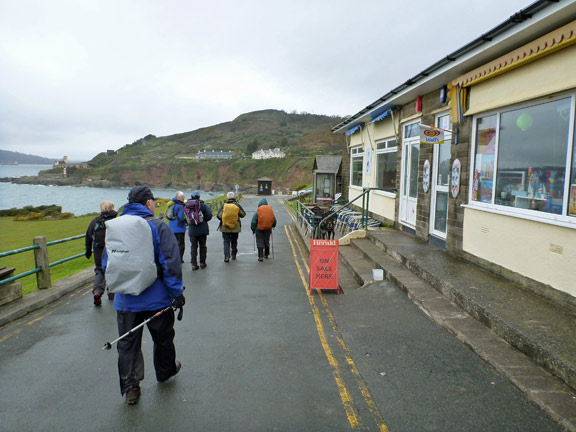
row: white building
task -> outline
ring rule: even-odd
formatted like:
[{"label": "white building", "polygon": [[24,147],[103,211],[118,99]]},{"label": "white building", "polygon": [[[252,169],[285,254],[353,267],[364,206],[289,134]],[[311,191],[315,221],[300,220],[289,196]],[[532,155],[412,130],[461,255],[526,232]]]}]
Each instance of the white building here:
[{"label": "white building", "polygon": [[278,148],[276,148],[272,150],[270,149],[266,150],[262,149],[252,153],[252,158],[260,160],[264,159],[279,158],[283,158],[287,155]]}]

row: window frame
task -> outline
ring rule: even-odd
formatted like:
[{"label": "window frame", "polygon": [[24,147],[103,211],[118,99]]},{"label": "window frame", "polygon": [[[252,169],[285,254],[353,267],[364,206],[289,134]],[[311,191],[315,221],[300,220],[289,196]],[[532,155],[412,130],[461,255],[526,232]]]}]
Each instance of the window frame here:
[{"label": "window frame", "polygon": [[[469,183],[467,204],[463,207],[509,216],[576,229],[576,215],[569,216],[570,180],[572,173],[572,160],[573,154],[576,150],[575,124],[576,120],[576,91],[570,91],[544,97],[517,104],[509,105],[492,110],[476,114],[473,116],[471,133]],[[496,193],[494,189],[490,203],[472,200],[473,192],[474,176],[477,141],[477,127],[478,119],[496,115],[495,160],[492,178],[495,187],[498,174],[498,164],[500,145],[500,131],[501,117],[503,113],[534,106],[566,98],[570,98],[570,109],[568,131],[568,137],[566,145],[565,173],[562,209],[562,214],[557,214],[496,204]]]},{"label": "window frame", "polygon": [[[363,188],[364,174],[364,154],[365,154],[363,145],[358,145],[360,146],[355,146],[350,148],[350,179],[349,183],[351,188],[356,188],[361,189]],[[353,184],[353,165],[354,159],[361,159],[361,169],[360,171],[362,175],[362,185],[357,185]]]},{"label": "window frame", "polygon": [[[377,186],[379,173],[378,168],[378,159],[380,155],[385,154],[396,153],[396,167],[395,171],[396,179],[396,192],[379,190],[373,191],[379,194],[390,197],[395,198],[398,190],[398,148],[399,144],[395,137],[390,137],[376,141],[376,167],[375,174],[376,176],[375,183]],[[385,148],[378,148],[384,143]],[[393,142],[395,145],[393,146],[389,145]]]}]

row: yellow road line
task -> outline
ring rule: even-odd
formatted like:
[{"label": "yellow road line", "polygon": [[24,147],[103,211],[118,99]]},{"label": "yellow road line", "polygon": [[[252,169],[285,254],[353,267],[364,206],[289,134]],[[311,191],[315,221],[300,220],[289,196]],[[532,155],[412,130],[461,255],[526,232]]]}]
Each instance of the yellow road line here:
[{"label": "yellow road line", "polygon": [[301,267],[297,259],[296,251],[294,247],[293,240],[290,236],[287,227],[285,226],[286,233],[291,246],[296,266],[297,266],[301,279],[307,294],[307,297],[311,306],[316,324],[318,334],[327,359],[332,369],[333,375],[337,385],[342,402],[346,412],[347,417],[352,429],[356,429],[359,425],[359,421],[354,409],[353,402],[349,392],[345,386],[341,376],[338,363],[332,352],[327,341],[319,311],[315,304],[313,296],[309,295],[308,284]]},{"label": "yellow road line", "polygon": [[[336,324],[334,317],[330,309],[325,296],[323,295],[321,291],[317,291],[318,294],[324,307],[324,311],[328,317],[332,328],[335,334],[338,344],[345,354],[345,358],[350,368],[351,373],[355,375],[359,381],[358,388],[364,399],[379,428],[380,432],[386,432],[389,430],[385,424],[380,412],[372,397],[370,392],[351,356],[350,350],[345,343]],[[309,271],[309,267],[304,259],[305,255],[299,242],[295,241],[296,245],[299,250],[300,256],[308,273]],[[293,226],[291,228],[291,235],[294,236]]]}]

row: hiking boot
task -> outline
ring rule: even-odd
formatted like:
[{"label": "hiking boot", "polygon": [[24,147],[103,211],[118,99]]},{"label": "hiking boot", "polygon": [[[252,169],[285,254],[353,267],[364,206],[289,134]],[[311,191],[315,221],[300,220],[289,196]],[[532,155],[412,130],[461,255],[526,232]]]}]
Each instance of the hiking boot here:
[{"label": "hiking boot", "polygon": [[235,254],[231,256],[232,260],[236,260],[236,255]]},{"label": "hiking boot", "polygon": [[95,306],[101,306],[101,300],[102,294],[98,293],[94,293],[93,297],[94,305]]},{"label": "hiking boot", "polygon": [[265,259],[269,259],[269,255],[265,255]]},{"label": "hiking boot", "polygon": [[139,387],[133,387],[135,388],[131,388],[126,391],[126,404],[131,405],[133,405],[137,403],[141,393],[141,391]]},{"label": "hiking boot", "polygon": [[263,261],[263,257],[259,256],[258,259],[259,262],[262,262]]},{"label": "hiking boot", "polygon": [[200,266],[201,269],[203,269],[207,267],[207,264],[205,263],[201,263]]},{"label": "hiking boot", "polygon": [[200,270],[199,269],[200,267],[196,265],[192,265],[192,271]]},{"label": "hiking boot", "polygon": [[182,366],[181,362],[177,360],[175,362],[175,372],[171,376],[161,379],[157,378],[158,382],[162,383],[167,381],[178,374]]},{"label": "hiking boot", "polygon": [[114,293],[108,293],[107,295],[109,300],[114,300]]},{"label": "hiking boot", "polygon": [[224,260],[225,263],[227,263],[231,260],[227,257],[225,257]]}]

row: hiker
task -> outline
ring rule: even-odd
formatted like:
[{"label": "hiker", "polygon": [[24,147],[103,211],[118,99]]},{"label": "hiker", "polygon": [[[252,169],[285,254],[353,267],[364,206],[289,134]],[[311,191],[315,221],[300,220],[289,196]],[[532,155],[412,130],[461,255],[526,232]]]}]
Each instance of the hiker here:
[{"label": "hiker", "polygon": [[[110,201],[104,201],[100,203],[101,214],[91,221],[87,229],[85,239],[85,257],[90,260],[93,252],[95,266],[94,271],[95,275],[92,293],[94,306],[101,306],[101,298],[104,293],[106,287],[106,283],[102,267],[102,257],[105,246],[106,221],[113,219],[118,215],[114,208],[114,203]],[[108,292],[108,299],[114,299],[114,294]]]},{"label": "hiker", "polygon": [[254,214],[251,223],[251,229],[256,238],[256,242],[258,253],[258,261],[262,262],[264,258],[268,259],[270,252],[270,238],[272,230],[276,225],[277,221],[272,208],[267,202],[266,198],[262,198],[259,202],[257,210]]},{"label": "hiker", "polygon": [[[207,246],[206,248],[207,237],[209,234],[209,227],[208,223],[212,218],[212,213],[208,205],[200,199],[200,191],[195,191],[191,193],[191,198],[186,204],[185,209],[185,213],[189,228],[188,230],[191,244],[191,262],[193,271],[206,268]],[[198,248],[199,250],[199,266],[198,263]]]},{"label": "hiker", "polygon": [[[113,305],[117,311],[117,322],[119,335],[129,334],[118,342],[117,348],[119,356],[118,363],[121,394],[126,396],[126,404],[136,404],[141,392],[139,383],[144,377],[144,361],[141,349],[143,326],[131,333],[133,328],[167,307],[173,306],[146,324],[153,340],[154,365],[157,382],[163,382],[176,375],[181,368],[181,363],[177,361],[174,343],[174,308],[182,308],[185,303],[184,290],[178,244],[169,227],[160,219],[154,218],[155,210],[154,196],[148,186],[136,186],[129,192],[128,201],[121,216],[114,220],[114,226],[108,225],[107,249],[104,266],[110,289],[114,290],[113,276],[123,278],[123,283],[140,292],[136,295],[116,293]],[[128,232],[127,227],[119,230],[118,238],[114,238],[113,233],[116,225],[137,222],[141,224],[140,220],[129,219],[131,215],[139,217],[147,222],[150,232],[138,229],[137,233],[142,233],[142,238],[151,237],[149,248],[138,246],[135,254],[114,252],[130,251],[130,243],[137,243],[132,233],[131,238],[122,243],[122,233]],[[151,272],[152,283],[145,287],[136,282],[141,274]],[[145,267],[146,261],[137,256],[131,259],[130,255],[152,256],[152,268]],[[132,269],[135,260],[139,269],[139,273],[123,271],[122,264]],[[121,267],[114,272],[113,262],[119,263]],[[127,245],[119,248],[117,243]]]},{"label": "hiker", "polygon": [[238,242],[238,236],[241,231],[241,223],[240,219],[246,216],[246,213],[236,200],[236,196],[234,192],[227,192],[227,199],[218,212],[217,217],[220,221],[219,229],[220,229],[222,233],[224,253],[224,262],[228,263],[230,259],[235,260],[238,252],[237,244]]},{"label": "hiker", "polygon": [[184,263],[185,241],[186,225],[186,221],[184,213],[184,205],[185,197],[184,192],[178,191],[166,211],[165,219],[168,219],[168,223],[174,234],[177,240],[181,259],[181,263]]}]

